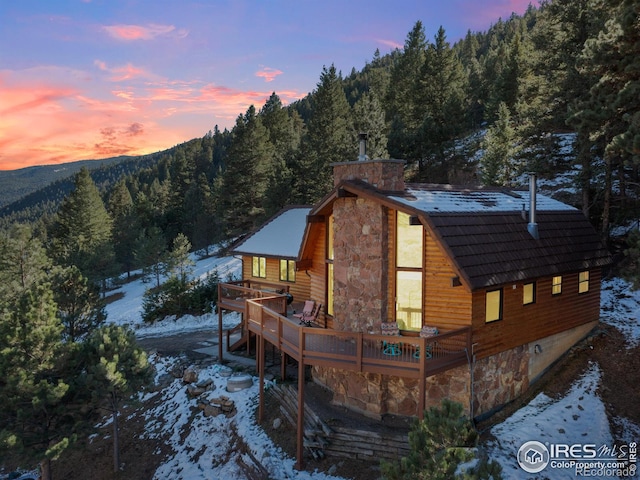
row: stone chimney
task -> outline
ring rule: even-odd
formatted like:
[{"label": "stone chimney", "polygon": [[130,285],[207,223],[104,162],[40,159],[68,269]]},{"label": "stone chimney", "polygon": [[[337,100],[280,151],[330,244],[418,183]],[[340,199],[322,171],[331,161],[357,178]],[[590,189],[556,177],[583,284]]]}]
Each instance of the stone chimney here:
[{"label": "stone chimney", "polygon": [[404,192],[405,188],[404,177],[404,160],[386,159],[376,159],[370,160],[366,160],[343,162],[333,164],[334,186],[346,180],[361,180],[385,192]]}]

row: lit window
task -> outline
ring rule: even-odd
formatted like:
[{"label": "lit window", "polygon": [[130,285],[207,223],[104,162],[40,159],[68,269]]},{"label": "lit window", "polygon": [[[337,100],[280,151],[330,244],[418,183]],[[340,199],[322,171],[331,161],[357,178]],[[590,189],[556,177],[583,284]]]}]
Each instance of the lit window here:
[{"label": "lit window", "polygon": [[502,316],[502,288],[497,290],[489,291],[486,294],[486,323],[501,320]]},{"label": "lit window", "polygon": [[252,276],[259,278],[266,278],[266,257],[252,257]]},{"label": "lit window", "polygon": [[535,298],[536,292],[535,283],[527,283],[529,284],[524,284],[523,289],[523,304],[526,305],[530,304],[535,303]]},{"label": "lit window", "polygon": [[333,263],[334,257],[334,217],[332,213],[328,219],[326,229],[327,238],[326,241],[326,260],[327,268],[326,272],[327,278],[327,290],[326,313],[332,316],[334,315],[334,267]]},{"label": "lit window", "polygon": [[295,260],[288,260],[280,259],[280,281],[295,282]]},{"label": "lit window", "polygon": [[589,291],[589,271],[579,272],[579,293],[585,293]]},{"label": "lit window", "polygon": [[562,276],[554,276],[552,280],[552,295],[557,295],[561,294],[562,290]]},{"label": "lit window", "polygon": [[421,224],[412,224],[410,215],[402,212],[397,212],[396,225],[396,282],[395,286],[396,294],[396,320],[401,324],[403,329],[412,330],[420,330],[422,326],[423,306],[423,273],[422,269],[424,252],[423,243],[424,230]]}]

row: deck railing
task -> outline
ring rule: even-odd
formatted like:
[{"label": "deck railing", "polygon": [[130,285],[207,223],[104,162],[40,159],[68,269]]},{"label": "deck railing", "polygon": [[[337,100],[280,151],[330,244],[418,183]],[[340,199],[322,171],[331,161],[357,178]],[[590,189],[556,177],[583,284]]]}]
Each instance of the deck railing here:
[{"label": "deck railing", "polygon": [[411,378],[427,377],[460,365],[467,364],[471,350],[471,329],[468,327],[448,332],[429,338],[402,336],[388,336],[366,333],[330,330],[319,328],[302,326],[284,316],[276,309],[269,307],[275,297],[254,298],[246,302],[246,319],[248,330],[262,337],[281,351],[296,360],[308,365],[330,367],[354,371],[385,374]]}]

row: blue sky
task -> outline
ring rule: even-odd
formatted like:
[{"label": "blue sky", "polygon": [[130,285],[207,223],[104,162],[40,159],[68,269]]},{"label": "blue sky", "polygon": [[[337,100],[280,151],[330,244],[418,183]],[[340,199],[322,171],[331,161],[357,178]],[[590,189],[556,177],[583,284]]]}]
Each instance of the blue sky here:
[{"label": "blue sky", "polygon": [[323,67],[333,64],[345,74],[371,60],[377,48],[383,54],[402,46],[408,33],[418,20],[423,22],[428,40],[433,38],[441,24],[451,44],[465,35],[467,30],[483,31],[500,19],[526,10],[529,0],[449,0],[343,1],[279,0],[263,1],[175,0],[24,0],[0,3],[0,169],[155,152],[204,134],[215,126],[231,128],[237,116],[253,104],[258,110],[274,90],[285,104],[303,97],[316,88]]}]

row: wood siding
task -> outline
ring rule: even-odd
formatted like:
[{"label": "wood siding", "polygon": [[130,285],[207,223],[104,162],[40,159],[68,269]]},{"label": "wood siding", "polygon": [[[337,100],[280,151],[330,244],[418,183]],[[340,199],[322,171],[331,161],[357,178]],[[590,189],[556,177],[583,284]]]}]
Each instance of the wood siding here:
[{"label": "wood siding", "polygon": [[[294,296],[294,302],[303,302],[310,297],[310,280],[303,270],[296,272],[296,281],[292,282],[280,281],[280,269],[279,259],[273,258],[266,258],[266,278],[261,279],[267,282],[278,284],[289,287],[289,292]],[[252,256],[242,256],[242,279],[252,279],[257,278],[252,276]]]},{"label": "wood siding", "polygon": [[534,304],[523,305],[523,283],[518,283],[503,285],[503,314],[501,320],[485,323],[485,303],[486,291],[477,291],[473,293],[473,336],[472,341],[475,345],[474,352],[477,358],[484,358],[495,354],[599,319],[600,301],[601,270],[590,270],[589,292],[578,294],[578,272],[562,275],[562,293],[558,295],[551,295],[552,277],[540,279],[536,283],[536,299]]},{"label": "wood siding", "polygon": [[[471,295],[465,286],[452,287],[451,278],[457,276],[453,269],[450,261],[442,249],[425,226],[423,242],[425,250],[425,259],[423,269],[423,325],[437,326],[444,331],[457,329],[471,325]],[[392,211],[389,217],[389,266],[389,284],[388,301],[389,309],[386,321],[395,321],[395,262],[396,240],[396,211]]]},{"label": "wood siding", "polygon": [[444,330],[453,330],[471,325],[472,297],[468,289],[464,285],[452,286],[452,279],[458,276],[453,269],[451,263],[426,227],[424,242],[426,250],[426,257],[424,275],[424,295],[423,299],[424,309],[424,317],[423,324],[437,326]]},{"label": "wood siding", "polygon": [[317,223],[313,225],[313,234],[315,241],[312,256],[312,267],[307,271],[299,271],[296,278],[303,275],[310,280],[310,291],[309,298],[317,302],[321,302],[323,306],[318,319],[318,323],[323,325],[326,319],[327,328],[333,328],[333,320],[331,316],[326,315],[326,309],[327,297],[326,292],[327,288],[326,283],[326,256],[325,252],[326,248],[326,223]]}]

